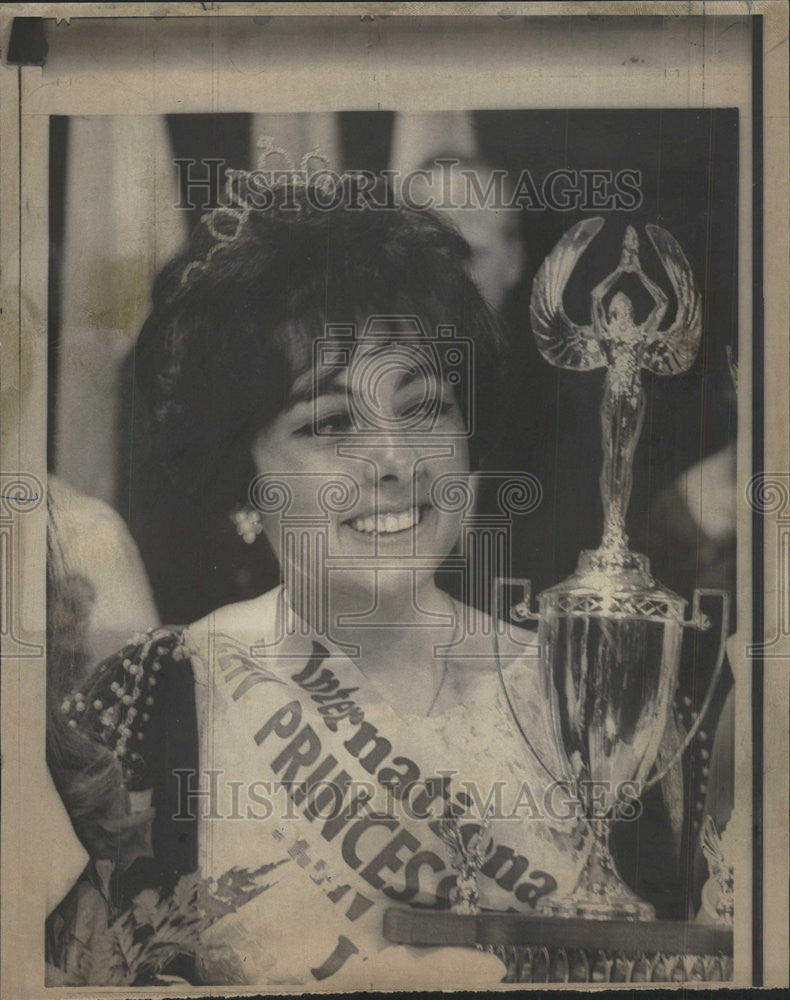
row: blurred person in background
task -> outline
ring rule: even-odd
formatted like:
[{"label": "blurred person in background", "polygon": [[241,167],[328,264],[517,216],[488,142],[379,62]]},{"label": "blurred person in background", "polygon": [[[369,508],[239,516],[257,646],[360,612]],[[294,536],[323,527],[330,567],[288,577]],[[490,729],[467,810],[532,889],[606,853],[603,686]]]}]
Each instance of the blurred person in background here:
[{"label": "blurred person in background", "polygon": [[[440,216],[451,223],[469,244],[469,254],[466,262],[467,272],[491,307],[501,312],[508,294],[523,275],[525,256],[519,225],[520,211],[497,206],[496,191],[501,193],[503,202],[507,202],[512,194],[512,185],[500,170],[501,178],[495,176],[495,167],[481,159],[471,159],[449,153],[435,157],[421,166],[410,186],[410,197],[416,203],[431,203]],[[492,191],[492,196],[486,197],[486,191]]]}]

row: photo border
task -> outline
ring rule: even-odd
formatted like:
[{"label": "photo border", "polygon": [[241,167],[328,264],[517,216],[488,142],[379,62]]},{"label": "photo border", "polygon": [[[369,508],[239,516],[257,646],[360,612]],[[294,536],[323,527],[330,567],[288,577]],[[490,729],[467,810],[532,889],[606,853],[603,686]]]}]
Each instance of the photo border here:
[{"label": "photo border", "polygon": [[[787,358],[781,355],[780,331],[787,328],[787,256],[774,262],[766,260],[765,246],[787,250],[786,208],[764,214],[766,192],[787,192],[787,164],[781,149],[787,138],[787,101],[776,93],[787,64],[787,13],[781,0],[755,3],[694,3],[683,6],[689,16],[744,13],[752,25],[751,104],[751,374],[750,435],[739,434],[739,460],[749,447],[752,478],[786,474],[788,432],[786,411],[782,421],[771,419],[771,437],[765,438],[768,416],[787,390]],[[779,860],[781,875],[787,872],[787,816],[777,827],[777,802],[787,802],[787,735],[780,725],[787,715],[772,709],[776,692],[787,694],[786,669],[783,678],[759,650],[766,636],[779,634],[786,659],[789,642],[764,600],[787,583],[779,577],[778,553],[770,548],[773,539],[762,510],[752,506],[748,516],[752,533],[750,559],[744,560],[744,546],[739,539],[739,581],[745,569],[752,585],[751,634],[756,653],[751,653],[751,731],[764,737],[751,740],[752,921],[751,978],[754,985],[778,985],[787,979],[787,895],[787,878],[765,878],[767,866]],[[3,328],[5,332],[0,357],[5,378],[22,400],[29,348],[23,341],[32,326],[46,337],[46,320],[24,299],[21,277],[26,274],[22,246],[24,235],[41,230],[41,218],[31,217],[21,193],[31,186],[23,164],[31,151],[22,108],[32,77],[26,66],[3,67],[0,88],[0,162],[4,178],[10,178],[2,197]],[[176,17],[251,17],[251,9],[282,16],[338,14],[337,4],[310,4],[305,12],[300,4],[228,4],[203,13],[190,4],[162,5]],[[117,5],[27,4],[25,16],[87,18],[156,16],[149,5],[129,3],[120,12]],[[14,729],[14,704],[22,704],[23,682],[13,680],[6,660],[3,664],[3,760],[22,761],[24,740]],[[3,470],[11,469],[16,450],[16,473],[23,471],[23,411],[3,392]],[[5,848],[9,840],[19,850],[20,829],[9,820],[7,808],[3,810],[3,925],[8,928],[9,909],[17,905],[18,873],[9,873]],[[391,16],[491,15],[489,5],[411,4]],[[589,4],[502,4],[514,16],[569,16],[589,13]],[[25,567],[15,566],[15,586],[6,599],[6,610],[17,597],[41,590],[42,567],[40,557]],[[600,16],[628,16],[645,12],[643,3],[598,4]],[[43,635],[43,617],[35,610],[24,616],[22,631],[35,644]],[[390,9],[390,4],[343,4],[343,16],[378,16],[377,7]],[[32,509],[25,518],[24,533],[42,533],[45,511]],[[5,52],[11,20],[19,8],[3,5],[0,34]],[[17,970],[9,960],[9,933],[5,931],[1,958],[11,983]],[[4,785],[4,805],[22,793],[8,773]],[[771,927],[771,941],[782,942],[781,955],[767,956],[765,930]],[[673,14],[676,5],[658,1],[649,12]],[[33,468],[41,470],[41,447],[35,445]],[[39,261],[32,274],[40,292],[42,275]],[[769,117],[777,133],[766,136],[764,121]],[[17,345],[9,347],[7,333],[12,326]],[[765,366],[780,351],[776,371]],[[16,449],[8,425],[18,429]],[[10,304],[9,291],[15,289],[16,299]],[[32,171],[40,179],[44,167]]]}]

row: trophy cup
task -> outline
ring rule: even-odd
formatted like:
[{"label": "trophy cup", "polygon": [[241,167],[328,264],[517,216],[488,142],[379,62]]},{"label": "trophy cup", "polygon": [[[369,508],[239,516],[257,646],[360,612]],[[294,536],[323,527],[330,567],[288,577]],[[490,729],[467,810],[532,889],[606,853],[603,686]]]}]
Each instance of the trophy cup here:
[{"label": "trophy cup", "polygon": [[[655,919],[654,908],[631,892],[618,875],[608,846],[609,824],[624,804],[617,791],[629,783],[643,792],[666,774],[692,740],[710,702],[723,663],[729,606],[726,592],[696,589],[690,619],[684,619],[687,602],[653,579],[646,556],[630,551],[624,523],[631,490],[633,458],[643,421],[645,401],[641,369],[664,375],[684,372],[694,362],[701,336],[701,300],[689,265],[677,241],[663,229],[650,225],[646,229],[678,299],[675,319],[665,332],[659,329],[667,309],[667,295],[643,273],[639,260],[637,234],[630,225],[626,230],[619,266],[591,292],[592,324],[582,327],[569,319],[563,307],[563,291],[578,260],[604,223],[597,217],[575,225],[545,259],[535,279],[531,299],[532,328],[542,355],[555,366],[582,371],[605,367],[606,377],[601,417],[604,458],[600,481],[604,515],[603,537],[599,549],[581,552],[574,575],[538,595],[538,614],[530,614],[527,596],[512,612],[517,620],[536,619],[554,742],[594,835],[589,853],[574,890],[565,898],[547,899],[540,912],[551,916],[636,920]],[[712,678],[697,721],[657,774],[649,775],[657,759],[675,690],[684,628],[708,629],[711,623],[700,607],[701,598],[714,595],[722,601],[721,639]],[[653,299],[654,307],[644,322],[636,323],[632,302],[623,291],[615,291],[607,305],[603,302],[623,274],[633,274]]]}]

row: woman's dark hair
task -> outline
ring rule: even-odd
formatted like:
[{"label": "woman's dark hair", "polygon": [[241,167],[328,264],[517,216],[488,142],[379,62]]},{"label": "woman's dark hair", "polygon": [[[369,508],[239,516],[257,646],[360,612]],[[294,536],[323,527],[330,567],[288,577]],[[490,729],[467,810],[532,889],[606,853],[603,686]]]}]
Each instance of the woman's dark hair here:
[{"label": "woman's dark hair", "polygon": [[313,342],[324,335],[327,324],[355,325],[359,334],[370,315],[418,316],[429,338],[441,326],[454,328],[456,338],[472,342],[466,385],[458,395],[462,409],[473,398],[474,432],[470,440],[473,467],[479,467],[500,435],[498,423],[504,416],[503,381],[508,367],[503,357],[504,341],[494,315],[465,271],[468,246],[459,234],[433,214],[399,207],[383,209],[356,202],[349,181],[336,208],[318,209],[310,186],[275,193],[275,204],[264,210],[219,209],[194,230],[186,250],[164,268],[154,284],[152,311],[142,329],[136,349],[136,374],[153,408],[155,450],[188,495],[198,490],[223,506],[243,500],[250,470],[249,447],[255,435],[284,410],[295,379],[312,367]]}]

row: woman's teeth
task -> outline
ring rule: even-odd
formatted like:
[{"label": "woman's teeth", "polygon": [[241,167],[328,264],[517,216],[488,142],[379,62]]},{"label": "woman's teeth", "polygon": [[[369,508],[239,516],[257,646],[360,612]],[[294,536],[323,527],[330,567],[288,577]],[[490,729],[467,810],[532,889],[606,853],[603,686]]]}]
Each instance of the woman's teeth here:
[{"label": "woman's teeth", "polygon": [[406,511],[395,513],[390,513],[362,518],[357,518],[347,523],[355,530],[370,534],[396,533],[413,527],[420,521],[420,513],[418,509],[412,508]]}]

